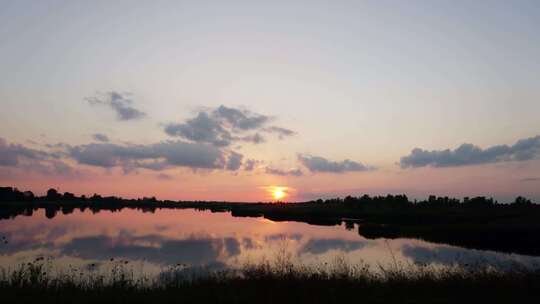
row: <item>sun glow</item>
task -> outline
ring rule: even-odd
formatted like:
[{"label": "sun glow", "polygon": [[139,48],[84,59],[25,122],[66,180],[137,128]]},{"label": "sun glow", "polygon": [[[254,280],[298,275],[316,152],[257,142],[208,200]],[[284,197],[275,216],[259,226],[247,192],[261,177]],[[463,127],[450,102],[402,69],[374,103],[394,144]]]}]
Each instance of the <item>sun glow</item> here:
[{"label": "sun glow", "polygon": [[275,189],[272,194],[272,197],[273,195],[274,199],[279,200],[285,197],[285,195],[286,195],[284,191],[280,189]]},{"label": "sun glow", "polygon": [[287,191],[288,189],[287,187],[271,186],[272,187],[268,187],[268,190],[274,200],[279,201],[283,199],[288,195]]}]

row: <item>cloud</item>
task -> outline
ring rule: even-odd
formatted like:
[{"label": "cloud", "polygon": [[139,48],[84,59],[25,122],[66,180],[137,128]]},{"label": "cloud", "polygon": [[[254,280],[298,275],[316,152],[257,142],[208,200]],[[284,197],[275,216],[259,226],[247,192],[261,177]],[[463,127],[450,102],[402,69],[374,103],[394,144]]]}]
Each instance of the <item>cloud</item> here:
[{"label": "cloud", "polygon": [[65,162],[59,159],[59,154],[57,153],[44,151],[26,147],[19,144],[8,143],[5,139],[0,138],[0,167],[10,167],[24,170],[30,172],[36,172],[41,174],[68,175],[80,174]]},{"label": "cloud", "polygon": [[254,249],[261,248],[261,246],[251,238],[247,237],[243,237],[241,242],[244,248],[247,249]]},{"label": "cloud", "polygon": [[265,142],[266,140],[263,136],[258,133],[255,133],[255,134],[237,138],[235,139],[238,140],[251,143],[258,144]]},{"label": "cloud", "polygon": [[239,153],[232,151],[231,150],[226,167],[227,170],[235,171],[239,169],[241,167],[243,155]]},{"label": "cloud", "polygon": [[402,252],[404,256],[412,259],[413,263],[418,264],[428,264],[435,263],[449,266],[453,265],[468,266],[475,267],[479,265],[487,265],[499,269],[515,269],[517,265],[528,267],[534,267],[538,262],[535,257],[531,257],[515,255],[511,255],[488,251],[464,249],[465,248],[443,246],[432,248],[423,247],[416,245],[411,245],[407,244],[402,247]]},{"label": "cloud", "polygon": [[303,172],[299,169],[294,169],[284,170],[268,167],[267,168],[266,166],[265,171],[267,174],[283,176],[302,176],[303,174]]},{"label": "cloud", "polygon": [[292,136],[296,134],[296,132],[292,131],[292,130],[280,127],[275,126],[271,126],[266,128],[265,127],[264,131],[270,133],[274,133],[278,135],[279,139],[283,139],[283,138],[288,136]]},{"label": "cloud", "polygon": [[[27,225],[23,225],[16,231],[2,231],[2,235],[9,241],[9,246],[5,246],[4,244],[0,245],[0,255],[4,256],[16,254],[20,252],[32,250],[39,250],[48,249],[53,247],[53,243],[48,240],[48,235],[43,235],[43,226],[39,225],[33,226],[29,229]],[[20,232],[24,230],[24,234]],[[38,237],[41,233],[42,237]],[[44,241],[43,236],[45,239]]]},{"label": "cloud", "polygon": [[123,121],[142,119],[147,115],[145,113],[137,109],[132,106],[133,102],[132,100],[128,98],[128,94],[123,94],[113,91],[97,96],[85,98],[90,105],[101,105],[106,106],[113,110],[117,114],[117,119]]},{"label": "cloud", "polygon": [[156,178],[162,180],[173,180],[174,178],[170,175],[163,173],[161,173],[157,175]]},{"label": "cloud", "polygon": [[185,123],[175,124],[170,124],[165,127],[165,132],[171,136],[176,136],[196,142],[209,143],[215,146],[221,147],[230,145],[230,144],[233,139],[231,133],[225,129],[221,122],[205,112],[200,112],[195,118],[187,120]]},{"label": "cloud", "polygon": [[263,131],[269,133],[278,133],[280,137],[287,136],[294,133],[293,131],[275,126],[265,127],[268,122],[271,121],[271,117],[246,110],[242,110],[221,105],[217,108],[205,110],[198,112],[196,116],[181,123],[170,123],[165,125],[164,132],[170,136],[180,137],[187,140],[199,143],[207,143],[219,147],[224,147],[228,146],[234,142],[246,142],[256,144],[262,143],[266,141],[264,137],[257,131]]},{"label": "cloud", "polygon": [[264,237],[266,238],[264,238],[266,242],[271,241],[284,241],[289,240],[300,241],[303,237],[303,235],[299,233],[292,233],[288,234],[284,233],[279,233],[275,234],[271,234]]},{"label": "cloud", "polygon": [[242,110],[226,107],[222,105],[215,110],[214,111],[214,115],[215,117],[223,119],[231,125],[233,129],[248,130],[252,130],[260,128],[264,124],[269,120],[269,117],[264,115],[259,114],[245,110]]},{"label": "cloud", "polygon": [[112,258],[117,259],[142,260],[161,265],[173,265],[179,263],[190,265],[203,265],[212,264],[217,261],[224,261],[242,254],[243,250],[256,247],[256,243],[251,238],[217,237],[205,234],[195,234],[180,238],[176,237],[171,238],[161,234],[136,234],[129,230],[121,230],[115,235],[98,234],[73,237],[71,233],[78,224],[74,223],[59,227],[52,227],[48,225],[24,225],[15,229],[3,231],[2,235],[9,239],[9,246],[0,246],[0,254],[15,254],[25,251],[36,249],[45,250],[46,255],[77,257],[94,261],[107,261]]},{"label": "cloud", "polygon": [[102,142],[109,142],[109,139],[107,135],[99,133],[96,133],[92,135],[92,138],[97,141]]},{"label": "cloud", "polygon": [[320,172],[341,173],[359,171],[366,171],[373,170],[373,168],[362,164],[358,162],[352,161],[347,159],[342,161],[332,161],[321,157],[315,156],[298,154],[298,160],[306,167],[312,172]]},{"label": "cloud", "polygon": [[154,157],[162,158],[171,165],[195,168],[218,169],[224,167],[224,162],[225,156],[223,151],[208,145],[189,143],[178,141],[167,141],[162,143],[154,144],[149,146],[150,150],[154,153]]},{"label": "cloud", "polygon": [[[126,174],[141,169],[159,171],[179,167],[195,169],[225,170],[236,171],[242,167],[244,156],[237,152],[207,144],[171,140],[150,144],[117,144],[105,142],[91,143],[79,145],[70,145],[62,143],[45,145],[46,150],[37,150],[17,144],[10,144],[0,137],[0,167],[20,169],[45,174],[73,175],[81,173],[66,162],[73,160],[79,164],[109,169],[121,168]],[[156,176],[161,179],[169,179],[165,174]]]},{"label": "cloud", "polygon": [[71,175],[78,174],[78,173],[74,168],[62,161],[58,160],[50,160],[48,163],[52,169],[48,171],[45,173],[54,172],[61,175]]},{"label": "cloud", "polygon": [[540,177],[529,177],[527,178],[523,178],[519,181],[526,182],[533,182],[540,181]]},{"label": "cloud", "polygon": [[252,171],[254,170],[256,165],[261,162],[262,161],[260,161],[253,159],[247,159],[244,164],[244,170],[247,171]]},{"label": "cloud", "polygon": [[142,160],[146,158],[155,158],[154,156],[148,148],[143,146],[122,146],[114,144],[102,143],[93,143],[89,144],[69,147],[68,154],[79,163],[82,164],[107,168],[111,168],[116,166],[120,166],[127,162],[135,160]]},{"label": "cloud", "polygon": [[236,256],[240,254],[241,253],[241,249],[240,242],[235,238],[229,237],[227,237],[223,239],[224,246],[228,255],[232,256]]},{"label": "cloud", "polygon": [[409,155],[405,156],[400,159],[400,167],[405,168],[430,166],[437,167],[451,167],[484,164],[511,161],[524,161],[534,159],[540,157],[540,136],[518,140],[514,145],[498,145],[489,147],[485,149],[466,143],[453,150],[448,149],[444,150],[434,150],[430,151],[417,148],[413,149]]},{"label": "cloud", "polygon": [[4,139],[0,137],[0,166],[9,166],[14,167],[18,165],[25,160],[45,160],[51,157],[50,154],[43,151],[25,147],[21,145],[17,144],[10,144]]},{"label": "cloud", "polygon": [[184,263],[190,265],[203,265],[219,261],[220,259],[238,255],[241,251],[241,247],[239,241],[234,238],[191,237],[186,239],[170,239],[157,235],[148,235],[136,236],[128,232],[122,231],[118,237],[111,237],[103,235],[92,236],[76,238],[63,245],[60,249],[62,254],[84,258],[102,260],[119,257],[135,260],[146,260],[154,263],[167,265],[179,263]]},{"label": "cloud", "polygon": [[310,239],[300,250],[301,254],[302,253],[323,254],[331,250],[336,250],[344,252],[348,252],[360,249],[367,245],[367,241],[353,241],[341,239]]},{"label": "cloud", "polygon": [[162,170],[173,167],[188,167],[194,169],[222,169],[227,166],[234,167],[234,163],[239,157],[236,152],[230,152],[232,158],[227,163],[227,152],[211,145],[184,142],[180,141],[166,141],[147,145],[121,145],[106,143],[92,143],[84,145],[74,146],[68,148],[69,155],[79,163],[82,164],[106,168],[121,167],[127,172],[134,169],[141,168],[153,170]]}]

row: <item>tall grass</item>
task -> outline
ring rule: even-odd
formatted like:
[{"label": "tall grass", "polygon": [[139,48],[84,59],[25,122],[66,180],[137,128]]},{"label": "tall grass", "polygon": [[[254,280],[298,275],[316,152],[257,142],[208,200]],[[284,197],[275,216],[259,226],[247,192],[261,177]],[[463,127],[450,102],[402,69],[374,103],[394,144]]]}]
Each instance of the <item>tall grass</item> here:
[{"label": "tall grass", "polygon": [[172,265],[154,277],[135,275],[133,268],[125,260],[110,261],[109,270],[102,272],[89,269],[71,268],[62,272],[52,272],[51,260],[39,258],[29,263],[21,264],[13,269],[1,269],[0,274],[0,297],[9,301],[43,303],[88,303],[106,300],[116,302],[181,302],[214,303],[220,302],[235,303],[288,303],[316,303],[339,302],[354,299],[364,303],[375,302],[398,301],[402,303],[415,302],[443,303],[464,300],[490,301],[491,303],[539,300],[540,282],[540,271],[517,267],[504,271],[478,265],[474,267],[438,267],[430,265],[402,264],[397,262],[374,269],[365,263],[350,264],[344,257],[338,256],[331,262],[311,266],[295,263],[287,252],[282,251],[273,259],[255,263],[246,263],[237,267],[218,270],[195,271],[186,265]]}]

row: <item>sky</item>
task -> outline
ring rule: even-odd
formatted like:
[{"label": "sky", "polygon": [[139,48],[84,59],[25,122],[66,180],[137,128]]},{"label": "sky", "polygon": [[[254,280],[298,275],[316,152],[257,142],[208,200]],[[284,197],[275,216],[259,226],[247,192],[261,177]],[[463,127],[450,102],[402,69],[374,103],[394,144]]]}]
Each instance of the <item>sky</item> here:
[{"label": "sky", "polygon": [[431,194],[458,197],[486,195],[507,203],[519,194],[540,202],[540,9],[538,1],[116,1],[0,1],[0,184],[42,194],[50,187],[79,194],[117,195],[127,197],[155,196],[161,199],[193,200],[268,201],[276,188],[283,192],[285,201],[299,201],[348,195],[402,193],[419,200]]}]

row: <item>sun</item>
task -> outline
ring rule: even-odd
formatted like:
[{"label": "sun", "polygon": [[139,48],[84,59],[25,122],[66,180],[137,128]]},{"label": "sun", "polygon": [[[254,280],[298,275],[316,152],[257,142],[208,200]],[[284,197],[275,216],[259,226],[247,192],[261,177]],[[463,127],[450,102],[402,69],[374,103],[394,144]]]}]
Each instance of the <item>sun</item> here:
[{"label": "sun", "polygon": [[280,201],[285,198],[289,195],[289,188],[284,186],[268,186],[267,185],[266,190],[275,201]]},{"label": "sun", "polygon": [[268,195],[268,196],[272,198],[273,201],[280,202],[289,197],[294,189],[291,188],[286,186],[279,186],[271,185],[273,186],[268,186],[262,187]]},{"label": "sun", "polygon": [[279,200],[283,199],[286,195],[286,191],[285,193],[284,189],[276,187],[276,188],[272,190],[272,195],[275,200]]}]

